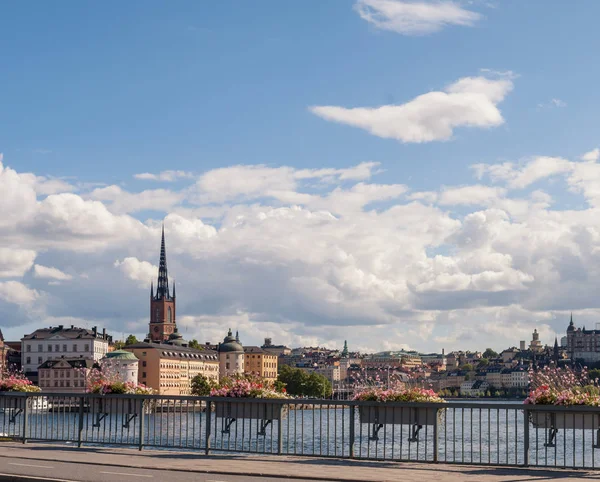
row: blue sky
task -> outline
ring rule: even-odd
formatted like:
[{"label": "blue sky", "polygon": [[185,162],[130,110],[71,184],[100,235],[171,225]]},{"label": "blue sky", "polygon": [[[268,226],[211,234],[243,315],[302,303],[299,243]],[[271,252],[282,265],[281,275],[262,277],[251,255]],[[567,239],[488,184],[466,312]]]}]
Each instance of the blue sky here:
[{"label": "blue sky", "polygon": [[[496,342],[494,331],[484,333],[471,344],[508,343],[511,324],[518,318],[520,337],[538,326],[549,344],[564,325],[560,317],[573,307],[591,324],[597,315],[591,293],[575,303],[552,303],[544,290],[580,293],[575,280],[578,267],[589,265],[580,242],[595,256],[596,240],[583,242],[581,231],[596,233],[586,219],[595,214],[595,171],[579,159],[600,145],[596,120],[600,99],[596,33],[600,4],[591,0],[573,3],[564,1],[424,1],[378,0],[303,2],[221,0],[206,2],[18,2],[1,4],[0,150],[7,180],[21,175],[14,206],[23,206],[31,187],[39,209],[25,229],[5,212],[4,250],[4,291],[11,293],[17,284],[25,297],[0,296],[0,314],[13,315],[28,326],[69,317],[79,322],[123,326],[143,336],[147,308],[140,292],[158,259],[157,229],[164,217],[172,230],[173,266],[181,265],[182,297],[204,299],[178,311],[189,318],[186,328],[194,336],[216,338],[222,322],[229,322],[294,343],[338,343],[348,338],[365,349],[376,349],[377,339],[364,341],[372,326],[395,330],[390,343],[424,350],[457,347],[463,342],[454,336],[453,317],[493,320],[500,316],[507,325],[506,338]],[[231,234],[241,219],[267,219],[298,207],[317,217],[327,213],[350,226],[362,226],[360,248],[315,227],[300,230],[297,220],[276,234],[264,225],[209,246],[204,240]],[[567,267],[543,268],[544,262],[569,259],[564,252],[535,251],[520,259],[520,243],[547,236],[534,219],[550,219],[575,238],[564,245],[576,259]],[[503,222],[502,211],[511,227],[524,229],[518,237],[472,248],[455,241],[478,215],[485,219],[478,233]],[[109,313],[80,306],[72,298],[110,292],[115,283],[137,301]],[[427,271],[443,276],[507,276],[507,284],[473,290],[421,279]],[[298,234],[297,248],[322,245],[325,253],[301,259],[286,242]],[[358,291],[344,292],[349,283],[339,257],[351,261],[360,279]],[[142,179],[139,174],[181,170],[172,183]],[[400,232],[382,232],[399,213],[412,223]],[[354,299],[377,305],[355,320],[350,315]],[[231,279],[222,270],[238,272],[239,294],[222,296]],[[423,238],[406,240],[404,230],[431,223]],[[193,265],[215,271],[213,280],[199,279]],[[558,216],[573,222],[572,208],[582,213],[578,226],[559,224]],[[273,289],[285,285],[279,298],[290,302],[273,308]],[[445,135],[434,120],[443,117],[453,124]],[[396,242],[415,257],[405,258],[390,247]],[[13,338],[20,337],[20,326],[1,327]],[[330,175],[301,173],[322,168],[337,171]],[[368,174],[348,174],[346,170],[362,165]],[[57,224],[45,231],[40,226],[54,215]],[[251,289],[264,276],[265,294]],[[43,276],[45,266],[67,275]],[[485,165],[482,178],[476,179],[474,165]],[[484,251],[488,261],[467,265]],[[513,163],[500,174],[488,167]],[[268,267],[274,255],[282,260],[279,268]],[[330,262],[342,271],[336,274],[323,268]],[[105,223],[107,230],[79,230]],[[450,291],[459,302],[443,304]],[[448,227],[431,238],[435,225]],[[594,280],[594,268],[582,280]],[[400,275],[406,264],[415,270]],[[472,185],[476,191],[455,191]],[[82,256],[81,242],[90,243]],[[431,343],[430,332],[441,334]]]}]

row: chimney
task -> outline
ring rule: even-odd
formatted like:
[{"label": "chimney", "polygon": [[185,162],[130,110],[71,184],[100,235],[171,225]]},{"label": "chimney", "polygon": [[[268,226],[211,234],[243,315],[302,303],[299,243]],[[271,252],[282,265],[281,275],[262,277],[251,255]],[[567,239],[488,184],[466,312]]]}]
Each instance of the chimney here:
[{"label": "chimney", "polygon": [[95,337],[97,336],[97,326],[93,326],[95,327],[92,327],[92,331]]},{"label": "chimney", "polygon": [[60,325],[57,327],[61,330],[63,330],[64,326],[65,325]]},{"label": "chimney", "polygon": [[103,339],[106,340],[106,328],[103,328],[102,335]]},{"label": "chimney", "polygon": [[71,325],[71,330],[73,330],[74,329],[74,325]]}]

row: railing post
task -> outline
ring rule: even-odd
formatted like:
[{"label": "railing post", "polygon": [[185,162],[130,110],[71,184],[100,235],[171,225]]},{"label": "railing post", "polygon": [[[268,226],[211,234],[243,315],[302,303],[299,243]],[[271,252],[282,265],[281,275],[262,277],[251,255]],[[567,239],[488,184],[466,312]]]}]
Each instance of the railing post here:
[{"label": "railing post", "polygon": [[79,417],[78,424],[79,422],[78,429],[78,448],[81,448],[82,444],[82,435],[84,424],[84,398],[80,396],[79,405]]},{"label": "railing post", "polygon": [[283,416],[283,403],[279,404],[279,415],[277,433],[278,441],[277,452],[279,455],[282,454],[283,450],[282,430]]},{"label": "railing post", "polygon": [[211,407],[212,403],[209,399],[206,403],[205,413],[206,413],[205,441],[205,454],[208,455],[210,454],[210,447],[211,427],[212,411]]},{"label": "railing post", "polygon": [[[529,466],[530,461],[529,456],[530,440],[530,436],[529,429],[530,431],[529,422],[529,411],[525,408],[523,411],[524,422],[523,429],[523,434],[524,440],[523,444],[524,456],[524,466]],[[516,439],[514,443],[517,443]]]},{"label": "railing post", "polygon": [[27,439],[28,417],[28,413],[29,397],[26,396],[24,399],[23,420],[23,444],[27,444]]},{"label": "railing post", "polygon": [[446,412],[442,412],[440,410],[436,410],[434,416],[435,418],[433,426],[433,462],[436,463],[438,462],[438,425],[441,412],[442,413],[444,413],[444,417]]},{"label": "railing post", "polygon": [[140,452],[143,450],[144,443],[145,415],[144,410],[145,400],[141,398],[140,403],[139,418],[139,444],[138,448]]},{"label": "railing post", "polygon": [[351,404],[350,410],[349,431],[349,457],[354,459],[355,453],[354,449],[355,439],[355,420],[356,406]]}]

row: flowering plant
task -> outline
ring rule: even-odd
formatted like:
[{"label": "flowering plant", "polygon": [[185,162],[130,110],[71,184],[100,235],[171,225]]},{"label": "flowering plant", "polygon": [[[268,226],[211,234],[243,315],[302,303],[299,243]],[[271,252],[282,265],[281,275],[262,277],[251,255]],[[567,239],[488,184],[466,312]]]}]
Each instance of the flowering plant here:
[{"label": "flowering plant", "polygon": [[87,375],[87,391],[90,393],[103,394],[121,394],[144,395],[150,395],[154,393],[153,389],[142,384],[131,382],[124,382],[117,368],[109,361],[103,361],[99,365],[91,369]]},{"label": "flowering plant", "polygon": [[569,368],[554,368],[546,367],[537,371],[530,370],[529,375],[531,390],[528,397],[524,400],[524,404],[545,405],[562,405],[566,406],[577,405],[600,406],[600,390],[598,384],[598,380],[589,380],[588,374],[585,368],[578,373]]},{"label": "flowering plant", "polygon": [[261,380],[259,377],[246,377],[224,378],[218,386],[211,389],[210,395],[214,397],[254,398],[280,399],[291,398],[287,394],[285,388],[277,389],[274,383],[266,380]]},{"label": "flowering plant", "polygon": [[12,374],[8,374],[0,380],[0,391],[9,392],[40,392],[41,390],[38,386],[32,385],[34,384],[21,373],[14,373]]},{"label": "flowering plant", "polygon": [[355,394],[354,400],[363,401],[394,402],[420,402],[445,403],[445,400],[438,396],[433,390],[416,387],[408,388],[401,387],[386,389],[375,387],[369,387]]}]

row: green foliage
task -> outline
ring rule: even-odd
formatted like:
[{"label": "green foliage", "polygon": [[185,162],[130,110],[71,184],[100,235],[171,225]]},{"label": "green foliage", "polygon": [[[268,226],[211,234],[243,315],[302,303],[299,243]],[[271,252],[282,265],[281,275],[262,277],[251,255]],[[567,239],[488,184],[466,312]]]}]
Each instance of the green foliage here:
[{"label": "green foliage", "polygon": [[195,339],[191,340],[188,345],[190,347],[188,348],[199,349],[197,350],[202,349],[202,348],[199,342]]},{"label": "green foliage", "polygon": [[332,395],[332,386],[328,379],[321,375],[314,372],[310,373],[304,370],[298,368],[294,368],[287,365],[281,365],[277,382],[285,385],[288,394],[295,396],[305,396],[313,398],[326,398]]},{"label": "green foliage", "polygon": [[489,360],[487,358],[483,358],[479,361],[478,366],[479,367],[485,367],[489,365]]},{"label": "green foliage", "polygon": [[138,343],[138,341],[135,335],[131,334],[126,338],[125,342],[125,346],[133,345],[134,344]]},{"label": "green foliage", "polygon": [[192,379],[191,384],[191,394],[198,396],[206,396],[210,395],[211,389],[215,386],[214,382],[203,375],[199,374]]},{"label": "green foliage", "polygon": [[465,371],[473,371],[473,365],[468,363],[466,363],[460,367],[460,370]]},{"label": "green foliage", "polygon": [[119,350],[124,348],[126,343],[121,340],[118,340],[114,342],[113,345],[115,349],[115,350]]},{"label": "green foliage", "polygon": [[596,368],[595,369],[591,369],[588,371],[588,375],[590,380],[594,380],[598,378],[600,378],[600,369]]},{"label": "green foliage", "polygon": [[482,355],[483,358],[491,359],[496,358],[498,357],[498,353],[494,351],[494,350],[490,348],[486,348],[486,349]]}]

